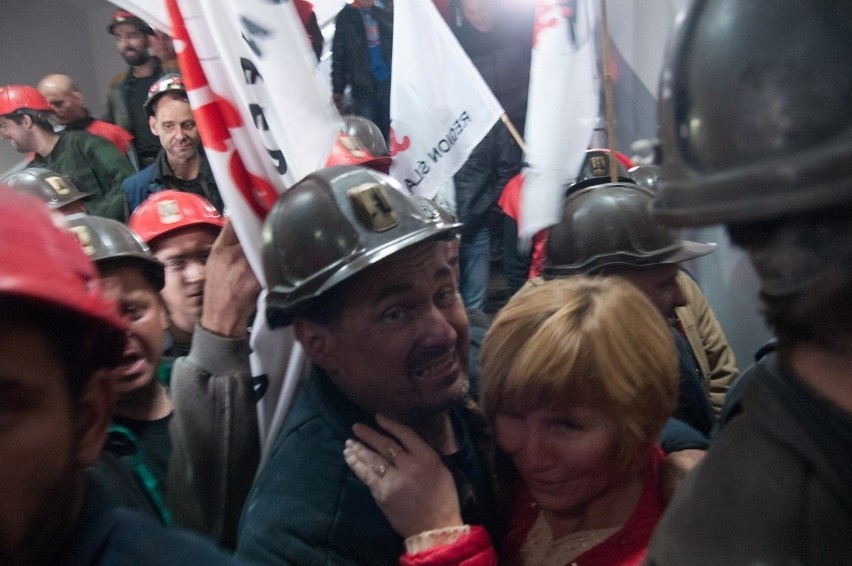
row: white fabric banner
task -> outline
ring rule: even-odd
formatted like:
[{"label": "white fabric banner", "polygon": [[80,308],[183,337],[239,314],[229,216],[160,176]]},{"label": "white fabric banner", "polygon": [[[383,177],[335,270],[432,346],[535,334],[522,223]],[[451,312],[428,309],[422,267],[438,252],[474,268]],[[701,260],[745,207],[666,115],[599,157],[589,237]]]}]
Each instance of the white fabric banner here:
[{"label": "white fabric banner", "polygon": [[407,0],[394,3],[394,34],[390,112],[390,150],[394,160],[389,172],[411,193],[433,198],[440,186],[446,183],[467,159],[470,153],[488,132],[504,111],[462,48],[431,0]]},{"label": "white fabric banner", "polygon": [[590,0],[538,0],[535,25],[525,138],[527,149],[526,160],[529,165],[524,171],[524,187],[522,191],[519,236],[530,239],[536,232],[560,221],[563,186],[576,178],[598,118],[600,94],[598,74],[595,69],[596,53],[594,44],[595,13]]},{"label": "white fabric banner", "polygon": [[[264,458],[290,404],[306,359],[290,328],[269,330],[265,315],[266,284],[261,261],[261,224],[279,194],[304,176],[324,166],[341,127],[340,118],[331,101],[330,85],[317,74],[315,59],[294,6],[288,1],[274,3],[258,0],[223,2],[216,0],[166,0],[167,7],[179,62],[210,165],[246,256],[264,289],[258,301],[258,314],[253,326],[251,368],[262,396],[257,408]],[[151,11],[148,0],[115,0],[116,4],[133,12]]]}]

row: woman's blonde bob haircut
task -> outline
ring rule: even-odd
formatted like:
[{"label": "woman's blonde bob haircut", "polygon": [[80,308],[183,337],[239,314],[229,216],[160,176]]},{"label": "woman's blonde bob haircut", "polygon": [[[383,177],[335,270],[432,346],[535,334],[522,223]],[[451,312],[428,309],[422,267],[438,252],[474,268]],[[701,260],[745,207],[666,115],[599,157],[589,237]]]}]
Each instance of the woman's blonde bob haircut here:
[{"label": "woman's blonde bob haircut", "polygon": [[496,414],[504,410],[521,411],[579,401],[599,408],[616,420],[620,463],[626,464],[653,443],[675,407],[678,387],[678,359],[671,331],[658,309],[635,287],[621,278],[574,276],[527,287],[518,292],[497,315],[487,334],[481,351],[482,369],[481,398],[485,412],[492,425]]}]

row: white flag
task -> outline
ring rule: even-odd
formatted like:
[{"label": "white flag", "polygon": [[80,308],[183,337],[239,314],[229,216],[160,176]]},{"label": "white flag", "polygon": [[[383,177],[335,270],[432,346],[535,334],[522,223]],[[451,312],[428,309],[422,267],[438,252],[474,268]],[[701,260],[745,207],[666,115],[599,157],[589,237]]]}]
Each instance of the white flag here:
[{"label": "white flag", "polygon": [[526,160],[529,165],[524,171],[524,186],[521,197],[520,236],[530,238],[540,230],[560,220],[563,186],[576,178],[598,118],[600,93],[598,75],[595,68],[594,26],[595,16],[589,0],[538,0],[535,24],[525,138],[527,149]]},{"label": "white flag", "polygon": [[[306,34],[292,2],[193,0],[165,0],[178,59],[205,150],[219,188],[250,265],[264,288],[258,301],[258,314],[252,329],[251,367],[262,396],[257,406],[263,456],[267,454],[292,399],[306,359],[290,328],[269,330],[265,315],[266,283],[260,259],[262,221],[280,193],[306,175],[324,166],[341,128],[340,118],[332,104],[329,83],[317,74],[314,55],[309,46]],[[113,0],[130,11],[151,11],[150,0]]]},{"label": "white flag", "polygon": [[390,173],[412,193],[432,198],[440,186],[448,181],[467,159],[470,153],[490,130],[504,111],[442,18],[431,0],[406,0],[395,3],[393,53],[390,110],[390,149],[393,160]]}]

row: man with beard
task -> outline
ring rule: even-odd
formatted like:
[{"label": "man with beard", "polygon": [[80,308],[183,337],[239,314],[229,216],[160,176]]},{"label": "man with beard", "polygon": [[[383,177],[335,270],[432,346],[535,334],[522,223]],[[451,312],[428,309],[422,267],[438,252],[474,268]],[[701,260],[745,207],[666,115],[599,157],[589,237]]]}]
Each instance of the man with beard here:
[{"label": "man with beard", "polygon": [[165,355],[174,357],[188,354],[193,333],[201,317],[207,260],[223,225],[221,215],[209,202],[197,195],[170,190],[156,193],[144,201],[131,216],[129,225],[151,249],[154,255],[165,267],[165,284],[160,294],[167,308],[170,324],[170,342]]},{"label": "man with beard", "polygon": [[168,429],[173,407],[165,385],[158,377],[166,331],[168,327],[165,307],[159,295],[164,283],[164,268],[151,254],[144,242],[124,224],[107,219],[78,214],[67,217],[72,232],[98,269],[105,295],[116,302],[127,323],[127,341],[119,364],[113,371],[117,395],[113,418],[101,468],[105,485],[111,499],[119,503],[148,511],[168,525],[172,516],[165,503],[165,490],[168,462],[172,447]]},{"label": "man with beard", "polygon": [[0,88],[0,136],[9,141],[16,151],[26,154],[32,152],[34,157],[28,166],[42,167],[67,176],[81,190],[91,195],[88,204],[91,213],[123,221],[126,217],[126,205],[121,185],[122,181],[134,172],[131,164],[114,146],[103,138],[78,131],[55,132],[49,120],[52,111],[45,97],[34,88],[26,85],[9,85]]},{"label": "man with beard", "polygon": [[160,79],[150,88],[144,109],[147,114],[150,131],[159,138],[160,148],[156,159],[147,167],[124,181],[123,186],[131,211],[140,205],[149,195],[167,188],[196,194],[205,198],[221,212],[224,206],[208,162],[201,148],[200,136],[181,75],[171,74]]},{"label": "man with beard", "polygon": [[51,74],[42,78],[37,85],[38,90],[44,95],[53,110],[56,122],[67,130],[81,130],[104,138],[111,142],[122,154],[128,156],[131,162],[135,162],[135,151],[127,152],[133,148],[132,144],[133,136],[123,128],[105,121],[93,118],[83,103],[82,93],[74,82],[69,76],[61,74]]},{"label": "man with beard", "polygon": [[177,61],[163,61],[149,53],[149,39],[156,33],[144,20],[129,12],[119,9],[113,13],[107,30],[115,39],[118,52],[129,66],[128,70],[115,77],[110,84],[107,104],[108,108],[105,120],[123,127],[134,136],[134,147],[141,167],[145,167],[154,161],[160,148],[156,135],[152,133],[148,125],[148,120],[143,108],[150,87],[166,73],[180,73]]},{"label": "man with beard", "polygon": [[3,479],[3,496],[0,500],[0,563],[7,565],[53,564],[81,565],[158,563],[163,564],[230,564],[232,560],[198,537],[168,529],[133,511],[114,509],[107,503],[101,484],[85,470],[98,459],[111,417],[116,385],[108,369],[121,362],[127,328],[112,302],[104,296],[94,267],[72,235],[57,227],[57,220],[37,199],[0,187],[0,316],[0,475]]},{"label": "man with beard", "polygon": [[[426,211],[404,193],[397,182],[383,174],[362,168],[343,166],[319,170],[283,193],[267,218],[264,230],[263,259],[269,290],[266,313],[271,328],[291,325],[312,363],[245,505],[236,554],[255,562],[275,564],[394,564],[404,548],[403,541],[392,529],[363,483],[349,470],[342,451],[356,421],[376,425],[376,415],[388,415],[413,427],[439,452],[454,475],[464,516],[499,536],[499,502],[490,464],[491,446],[484,431],[484,424],[467,397],[468,324],[443,242],[460,227]],[[394,464],[395,453],[386,453],[387,463],[373,469],[381,477]]]}]

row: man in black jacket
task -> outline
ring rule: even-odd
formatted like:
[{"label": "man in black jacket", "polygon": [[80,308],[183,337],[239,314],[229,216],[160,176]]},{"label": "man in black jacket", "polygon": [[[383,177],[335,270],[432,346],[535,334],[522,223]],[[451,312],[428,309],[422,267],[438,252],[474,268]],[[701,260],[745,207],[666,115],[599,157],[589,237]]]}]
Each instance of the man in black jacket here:
[{"label": "man in black jacket", "polygon": [[346,87],[350,86],[354,105],[353,112],[376,123],[387,139],[390,119],[389,114],[390,86],[393,33],[393,20],[391,15],[375,5],[374,0],[355,0],[351,5],[347,5],[337,14],[336,29],[332,45],[332,83],[333,99],[338,108],[343,112],[343,95]]}]

